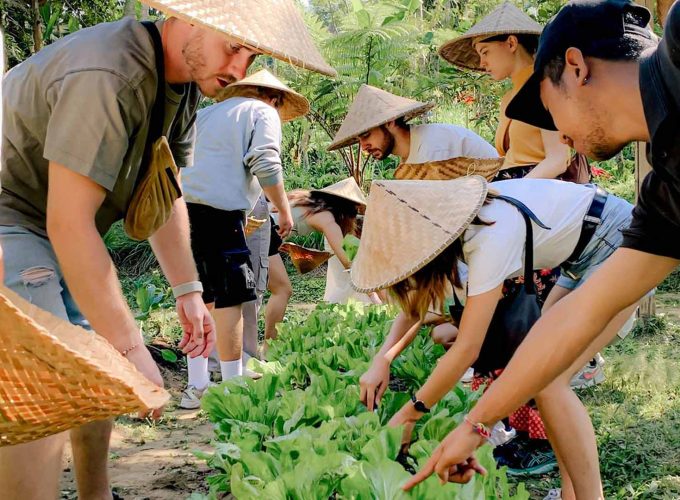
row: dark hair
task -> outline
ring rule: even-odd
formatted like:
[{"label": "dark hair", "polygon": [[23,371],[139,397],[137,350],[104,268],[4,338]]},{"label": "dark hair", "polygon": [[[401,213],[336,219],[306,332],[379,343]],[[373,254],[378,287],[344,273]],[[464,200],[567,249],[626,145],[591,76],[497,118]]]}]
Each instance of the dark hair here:
[{"label": "dark hair", "polygon": [[483,43],[490,42],[506,42],[510,36],[516,36],[518,43],[532,58],[536,53],[538,47],[539,35],[529,34],[504,34],[491,37],[480,41]]},{"label": "dark hair", "polygon": [[[640,59],[642,53],[648,49],[657,45],[657,42],[653,39],[648,39],[637,36],[625,35],[618,39],[600,43],[587,54],[584,53],[585,56],[610,61],[634,61]],[[543,78],[549,78],[553,84],[558,85],[560,84],[566,64],[563,52],[549,60],[543,67]]]},{"label": "dark hair", "polygon": [[[430,262],[422,268],[407,278],[388,288],[404,312],[413,317],[423,319],[431,304],[436,308],[443,306],[445,300],[446,286],[447,281],[460,289],[462,285],[458,271],[458,263],[463,260],[463,250],[461,237],[459,237]],[[495,222],[487,222],[476,216],[470,225],[493,225]],[[487,204],[495,198],[497,193],[489,192],[483,204]]]},{"label": "dark hair", "polygon": [[356,233],[356,218],[358,214],[358,206],[356,203],[341,197],[321,192],[298,189],[290,192],[287,194],[291,207],[295,206],[307,208],[307,211],[304,217],[321,212],[326,211],[330,212],[341,229],[343,235],[352,234]]}]

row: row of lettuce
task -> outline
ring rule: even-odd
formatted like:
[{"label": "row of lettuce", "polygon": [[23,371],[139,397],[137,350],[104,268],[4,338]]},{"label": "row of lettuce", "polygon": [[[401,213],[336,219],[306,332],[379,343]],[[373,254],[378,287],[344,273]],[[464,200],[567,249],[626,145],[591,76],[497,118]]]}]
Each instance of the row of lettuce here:
[{"label": "row of lettuce", "polygon": [[306,317],[290,320],[281,326],[279,338],[269,349],[269,362],[255,366],[264,376],[258,381],[240,378],[210,389],[203,399],[202,406],[215,426],[214,453],[197,453],[214,470],[207,480],[211,492],[207,495],[193,493],[192,500],[219,498],[229,493],[239,499],[267,498],[272,500],[342,498],[363,500],[411,498],[418,499],[529,499],[523,485],[510,485],[504,472],[496,469],[490,448],[483,448],[479,454],[480,461],[490,472],[485,476],[478,476],[466,485],[442,484],[433,476],[407,494],[400,489],[413,471],[422,466],[441,439],[457,425],[479,395],[459,386],[447,395],[417,426],[415,440],[406,456],[400,453],[401,430],[386,427],[387,420],[409,399],[409,393],[421,385],[443,351],[424,331],[393,365],[392,376],[399,380],[398,390],[388,390],[376,412],[368,412],[359,399],[359,379],[387,334],[395,311],[389,308],[352,303],[348,305],[320,305]]}]

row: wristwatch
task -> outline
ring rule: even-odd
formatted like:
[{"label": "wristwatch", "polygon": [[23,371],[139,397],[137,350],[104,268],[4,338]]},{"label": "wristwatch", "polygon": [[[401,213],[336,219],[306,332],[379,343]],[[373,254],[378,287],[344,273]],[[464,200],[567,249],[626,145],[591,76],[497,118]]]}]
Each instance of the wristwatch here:
[{"label": "wristwatch", "polygon": [[425,405],[423,401],[417,399],[414,392],[411,396],[411,400],[413,403],[414,407],[418,412],[425,413],[430,413],[430,409]]}]

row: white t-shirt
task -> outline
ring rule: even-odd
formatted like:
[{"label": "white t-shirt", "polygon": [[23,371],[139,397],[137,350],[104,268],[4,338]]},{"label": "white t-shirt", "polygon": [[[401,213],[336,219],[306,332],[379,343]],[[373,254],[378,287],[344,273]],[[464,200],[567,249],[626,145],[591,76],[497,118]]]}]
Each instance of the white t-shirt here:
[{"label": "white t-shirt", "polygon": [[421,163],[432,161],[445,160],[456,157],[485,158],[497,158],[498,154],[495,148],[474,132],[459,126],[448,124],[425,124],[410,127],[410,153],[404,163]]},{"label": "white t-shirt", "polygon": [[[595,194],[593,187],[549,179],[515,179],[491,183],[490,188],[504,195],[512,197],[524,203],[549,230],[542,229],[533,222],[534,269],[555,268],[565,261],[573,251],[578,241],[584,218]],[[501,200],[494,200],[480,210],[479,217],[486,222],[496,222],[491,226],[471,225],[463,234],[463,254],[468,267],[468,295],[473,296],[487,292],[497,287],[506,279],[520,276],[524,271],[524,252],[526,229],[523,217],[515,206]]]}]

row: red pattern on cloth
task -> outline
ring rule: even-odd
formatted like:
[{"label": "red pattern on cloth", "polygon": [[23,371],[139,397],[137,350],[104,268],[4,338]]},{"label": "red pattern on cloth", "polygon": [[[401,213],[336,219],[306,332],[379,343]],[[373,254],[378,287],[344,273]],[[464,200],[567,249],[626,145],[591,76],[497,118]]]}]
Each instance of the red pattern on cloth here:
[{"label": "red pattern on cloth", "polygon": [[[538,410],[528,404],[522,406],[509,416],[509,424],[518,431],[527,432],[530,439],[548,439],[542,419]],[[484,392],[492,382],[501,374],[503,370],[495,370],[491,376],[486,376],[475,373],[471,384],[472,390],[477,390],[485,384]]]}]

